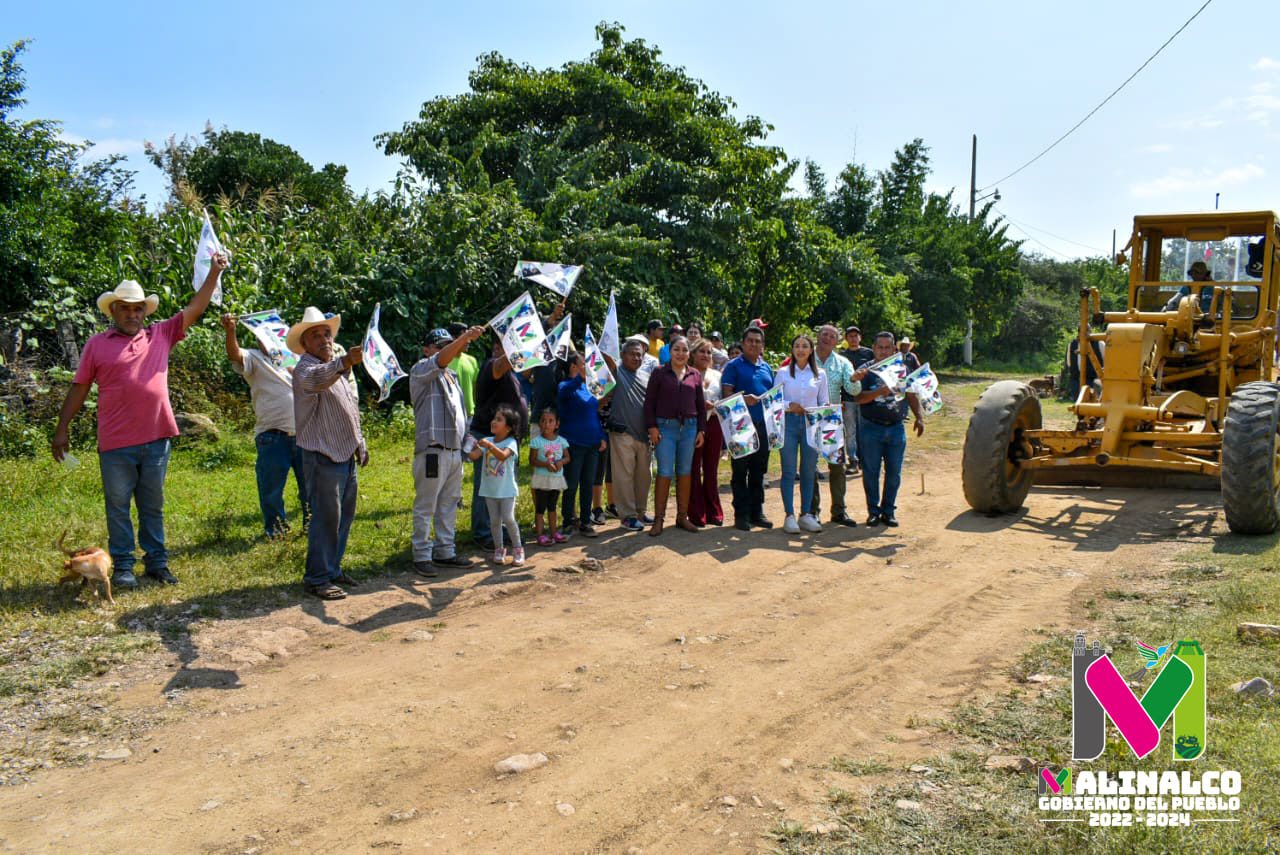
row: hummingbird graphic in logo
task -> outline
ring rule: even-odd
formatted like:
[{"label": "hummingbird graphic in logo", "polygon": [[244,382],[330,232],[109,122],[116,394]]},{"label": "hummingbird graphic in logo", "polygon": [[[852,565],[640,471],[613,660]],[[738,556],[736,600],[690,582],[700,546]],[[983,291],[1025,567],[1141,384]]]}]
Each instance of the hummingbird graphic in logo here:
[{"label": "hummingbird graphic in logo", "polygon": [[1136,643],[1140,654],[1145,661],[1145,669],[1149,670],[1157,665],[1159,661],[1169,649],[1170,645],[1166,644],[1157,648],[1140,641]]}]

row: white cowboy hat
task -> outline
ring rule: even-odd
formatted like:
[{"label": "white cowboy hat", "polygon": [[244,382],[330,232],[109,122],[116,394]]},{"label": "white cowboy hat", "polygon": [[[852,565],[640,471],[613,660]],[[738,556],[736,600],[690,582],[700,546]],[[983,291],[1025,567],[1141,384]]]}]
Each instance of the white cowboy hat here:
[{"label": "white cowboy hat", "polygon": [[155,312],[158,306],[159,298],[156,294],[145,295],[141,286],[136,280],[124,280],[112,291],[105,292],[98,297],[97,304],[98,308],[110,318],[112,304],[117,301],[145,303],[145,315],[149,315]]},{"label": "white cowboy hat", "polygon": [[290,351],[296,354],[302,354],[305,350],[302,344],[302,337],[308,329],[318,326],[326,325],[330,327],[332,334],[336,337],[340,327],[341,315],[334,315],[328,318],[318,309],[314,307],[307,307],[301,320],[290,327],[286,339],[286,345]]}]

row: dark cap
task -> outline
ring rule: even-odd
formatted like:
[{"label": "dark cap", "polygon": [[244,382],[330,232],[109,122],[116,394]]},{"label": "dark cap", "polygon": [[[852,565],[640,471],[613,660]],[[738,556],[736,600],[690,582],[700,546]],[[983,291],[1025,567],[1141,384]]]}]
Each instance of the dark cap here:
[{"label": "dark cap", "polygon": [[455,339],[463,334],[467,330],[467,326],[460,322],[455,322],[448,324],[447,329],[451,337]]},{"label": "dark cap", "polygon": [[438,328],[431,331],[427,336],[426,342],[427,346],[440,346],[452,342],[454,338],[447,329],[442,328]]},{"label": "dark cap", "polygon": [[844,332],[846,335],[851,332],[855,332],[861,335],[861,331],[859,327],[853,324],[849,324],[849,325],[845,327]]},{"label": "dark cap", "polygon": [[717,331],[712,331],[709,336],[708,336],[710,340],[717,341],[722,341],[723,339],[721,333]]},{"label": "dark cap", "polygon": [[654,319],[649,321],[646,328],[647,331],[651,331],[655,329],[665,329],[665,325],[658,319]]}]

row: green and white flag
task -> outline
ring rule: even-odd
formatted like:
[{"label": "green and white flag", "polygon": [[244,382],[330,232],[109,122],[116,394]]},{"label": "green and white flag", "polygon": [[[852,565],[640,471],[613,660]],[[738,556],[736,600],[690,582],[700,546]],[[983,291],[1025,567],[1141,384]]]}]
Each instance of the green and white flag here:
[{"label": "green and white flag", "polygon": [[407,376],[394,353],[379,332],[380,312],[380,303],[378,303],[371,318],[363,344],[364,359],[362,363],[370,377],[380,390],[379,402],[385,401],[389,395],[392,387],[397,380]]},{"label": "green and white flag", "polygon": [[526,291],[489,321],[489,325],[499,337],[513,370],[520,372],[527,368],[530,361],[541,357],[541,347],[546,338],[539,315],[530,294]]},{"label": "green and white flag", "polygon": [[770,449],[781,449],[784,444],[784,429],[785,403],[783,396],[783,388],[780,383],[760,396],[767,436]]},{"label": "green and white flag", "polygon": [[593,396],[598,399],[604,398],[615,386],[615,380],[592,334],[589,324],[585,329],[584,355],[587,371],[586,382]]}]

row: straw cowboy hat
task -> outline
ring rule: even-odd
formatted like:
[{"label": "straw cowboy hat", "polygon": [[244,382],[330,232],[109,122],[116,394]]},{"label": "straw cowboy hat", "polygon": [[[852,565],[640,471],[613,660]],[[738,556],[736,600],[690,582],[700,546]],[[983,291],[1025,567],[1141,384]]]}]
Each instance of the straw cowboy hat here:
[{"label": "straw cowboy hat", "polygon": [[296,354],[301,354],[305,352],[302,342],[303,336],[308,329],[319,326],[329,326],[333,335],[336,336],[340,327],[341,315],[336,315],[326,318],[324,313],[314,307],[307,307],[300,321],[290,327],[286,339],[286,345],[290,351]]},{"label": "straw cowboy hat", "polygon": [[139,302],[145,303],[145,310],[144,315],[149,315],[155,312],[158,306],[159,299],[156,294],[145,295],[141,286],[136,280],[124,280],[112,291],[104,292],[97,300],[97,306],[106,316],[111,317],[111,307],[114,302],[121,301],[134,303]]}]

